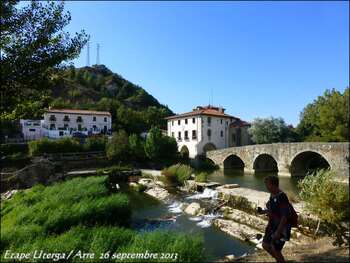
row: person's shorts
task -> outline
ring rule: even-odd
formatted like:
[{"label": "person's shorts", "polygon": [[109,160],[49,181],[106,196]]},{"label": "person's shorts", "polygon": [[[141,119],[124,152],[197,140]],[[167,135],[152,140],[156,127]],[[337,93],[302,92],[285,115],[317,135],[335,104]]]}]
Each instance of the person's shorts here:
[{"label": "person's shorts", "polygon": [[265,234],[263,238],[263,243],[265,243],[269,244],[275,248],[276,250],[281,251],[285,243],[285,241],[277,240],[273,240],[272,237],[273,231],[265,231]]}]

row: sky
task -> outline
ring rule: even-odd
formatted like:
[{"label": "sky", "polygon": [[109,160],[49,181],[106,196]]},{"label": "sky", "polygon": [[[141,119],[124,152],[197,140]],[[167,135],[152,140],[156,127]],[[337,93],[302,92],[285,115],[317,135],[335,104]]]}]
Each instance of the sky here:
[{"label": "sky", "polygon": [[[298,125],[300,113],[305,106],[324,93],[326,89],[344,90],[349,84],[349,2],[343,2],[208,2],[155,2],[71,1],[66,3],[66,10],[70,11],[73,20],[65,29],[72,34],[83,29],[90,35],[90,64],[96,64],[96,44],[100,43],[100,62],[113,71],[143,88],[176,113],[190,112],[195,106],[212,104],[225,107],[227,113],[250,122],[256,118],[281,117],[289,124]],[[87,66],[87,53],[85,48],[77,59],[73,61],[76,67]]]}]

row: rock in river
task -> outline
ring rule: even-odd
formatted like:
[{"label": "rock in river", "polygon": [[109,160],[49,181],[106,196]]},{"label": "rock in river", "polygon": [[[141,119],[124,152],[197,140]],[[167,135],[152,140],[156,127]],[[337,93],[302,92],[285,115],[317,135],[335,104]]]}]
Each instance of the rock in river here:
[{"label": "rock in river", "polygon": [[200,212],[201,208],[199,203],[194,202],[192,203],[186,207],[187,208],[183,211],[186,213],[190,215],[196,215]]}]

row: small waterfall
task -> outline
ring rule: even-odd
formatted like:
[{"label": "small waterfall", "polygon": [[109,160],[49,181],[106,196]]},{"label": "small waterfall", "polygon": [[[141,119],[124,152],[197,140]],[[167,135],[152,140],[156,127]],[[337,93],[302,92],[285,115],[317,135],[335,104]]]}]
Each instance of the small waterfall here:
[{"label": "small waterfall", "polygon": [[198,193],[194,195],[188,197],[185,199],[217,199],[218,195],[218,192],[215,190],[209,188],[205,188],[203,192],[202,193]]},{"label": "small waterfall", "polygon": [[183,203],[179,202],[175,201],[175,202],[169,205],[168,206],[169,211],[173,213],[182,213],[182,208],[181,210],[182,204]]},{"label": "small waterfall", "polygon": [[196,224],[202,228],[206,228],[211,226],[213,220],[219,217],[219,216],[220,215],[216,214],[210,213],[212,214],[207,214],[202,217],[202,221],[201,221]]}]

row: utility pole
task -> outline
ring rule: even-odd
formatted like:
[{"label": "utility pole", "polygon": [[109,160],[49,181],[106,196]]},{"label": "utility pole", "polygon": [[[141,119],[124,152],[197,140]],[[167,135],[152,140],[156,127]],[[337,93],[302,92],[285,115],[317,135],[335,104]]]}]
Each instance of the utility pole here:
[{"label": "utility pole", "polygon": [[96,52],[96,65],[99,65],[100,63],[100,54],[99,53],[100,49],[100,45],[101,44],[97,43]]}]

